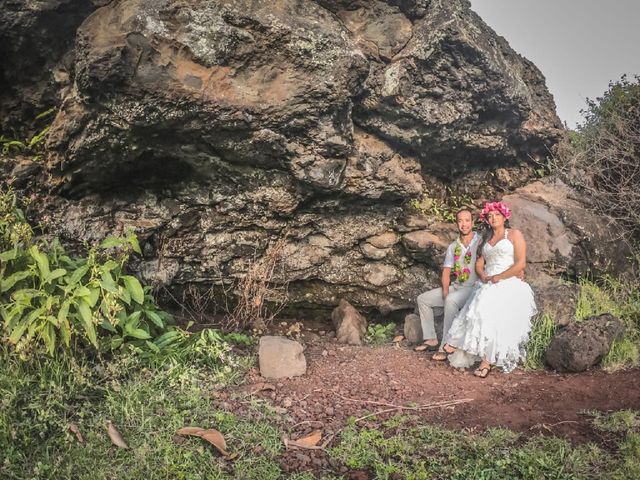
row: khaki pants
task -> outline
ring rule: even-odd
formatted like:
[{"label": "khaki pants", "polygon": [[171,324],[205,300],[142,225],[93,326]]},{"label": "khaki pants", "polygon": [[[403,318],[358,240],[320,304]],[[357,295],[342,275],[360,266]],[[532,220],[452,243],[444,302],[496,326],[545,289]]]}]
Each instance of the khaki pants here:
[{"label": "khaki pants", "polygon": [[433,339],[437,339],[434,323],[433,307],[444,307],[443,337],[440,345],[442,346],[448,342],[448,333],[454,319],[471,295],[473,289],[472,285],[466,286],[462,286],[451,284],[446,300],[442,298],[442,288],[437,288],[423,293],[417,297],[417,302],[424,340]]}]

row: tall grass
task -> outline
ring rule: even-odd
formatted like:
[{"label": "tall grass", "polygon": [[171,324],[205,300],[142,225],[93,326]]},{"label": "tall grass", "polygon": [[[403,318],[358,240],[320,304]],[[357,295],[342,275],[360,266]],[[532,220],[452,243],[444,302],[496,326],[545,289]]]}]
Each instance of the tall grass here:
[{"label": "tall grass", "polygon": [[[615,371],[625,368],[640,366],[640,291],[636,285],[624,282],[616,278],[605,276],[596,281],[587,279],[580,280],[580,292],[577,299],[576,306],[575,321],[580,322],[590,317],[605,313],[609,313],[619,318],[625,326],[625,333],[624,337],[614,342],[608,354],[602,361],[602,366],[608,371]],[[544,355],[555,333],[555,323],[553,317],[544,312],[534,320],[526,348],[527,356],[524,366],[525,369],[538,369],[544,367]]]},{"label": "tall grass", "polygon": [[539,369],[544,368],[544,356],[547,349],[555,332],[556,327],[554,319],[548,312],[537,316],[533,323],[526,349],[527,354],[524,366],[525,369]]},{"label": "tall grass", "polygon": [[609,313],[619,318],[625,326],[625,332],[624,337],[614,342],[609,352],[602,361],[602,366],[609,372],[640,365],[640,291],[637,285],[626,283],[616,278],[605,276],[597,281],[583,280],[580,284],[581,288],[577,303],[576,314],[576,320],[581,321],[591,316]]}]

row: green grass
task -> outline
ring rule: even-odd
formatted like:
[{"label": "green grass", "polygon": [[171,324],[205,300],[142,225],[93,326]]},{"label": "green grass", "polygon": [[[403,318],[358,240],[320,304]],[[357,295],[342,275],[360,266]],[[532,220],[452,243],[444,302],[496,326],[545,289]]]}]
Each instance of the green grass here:
[{"label": "green grass", "polygon": [[[275,460],[282,450],[281,431],[272,419],[270,410],[257,405],[251,407],[248,414],[240,418],[215,406],[211,394],[221,387],[235,381],[244,367],[236,365],[229,374],[225,365],[214,368],[170,361],[151,366],[135,357],[123,356],[108,362],[91,363],[70,358],[46,358],[24,364],[4,349],[0,354],[0,479],[55,478],[99,479],[104,478],[176,479],[219,478],[274,479],[281,478],[280,466]],[[184,426],[214,427],[224,434],[230,452],[239,454],[233,463],[225,460],[208,444],[199,438],[174,439],[175,431]],[[127,451],[113,446],[106,433],[105,423],[111,419],[131,448]],[[66,427],[71,421],[77,425],[85,439],[85,445],[81,445]],[[259,445],[260,455],[253,454]]]},{"label": "green grass", "polygon": [[602,361],[602,366],[609,371],[616,371],[621,369],[640,366],[640,291],[636,285],[625,283],[620,280],[610,277],[604,277],[597,282],[586,280],[580,282],[580,294],[578,298],[576,312],[576,320],[581,321],[591,316],[610,313],[619,318],[624,323],[626,330],[623,338],[614,342],[608,354]]},{"label": "green grass", "polygon": [[[216,365],[195,362],[188,354],[151,362],[138,356],[124,355],[107,360],[89,360],[69,357],[43,358],[23,362],[7,349],[0,348],[0,479],[63,478],[86,479],[209,479],[312,480],[313,474],[301,472],[285,474],[278,463],[283,451],[282,436],[286,431],[279,416],[268,402],[255,400],[244,403],[242,415],[233,414],[216,400],[220,387],[238,382],[251,359],[228,357]],[[609,453],[592,444],[574,445],[561,438],[538,436],[528,437],[503,429],[490,429],[484,432],[452,431],[429,425],[420,425],[412,415],[398,415],[385,420],[379,428],[360,428],[351,420],[337,437],[338,443],[327,452],[335,465],[371,472],[375,479],[546,479],[640,479],[640,412],[625,410],[612,413],[590,412],[594,426],[617,439],[618,448]],[[224,434],[229,452],[238,456],[232,461],[224,460],[214,448],[198,437],[175,437],[175,432],[184,425],[215,428]],[[114,447],[106,434],[105,423],[111,420],[131,448],[126,450]],[[70,422],[76,424],[86,439],[81,445],[67,427]],[[344,478],[329,470],[322,479]],[[235,366],[230,374],[226,367],[233,362]]]},{"label": "green grass", "polygon": [[583,413],[591,417],[592,417],[592,424],[599,430],[605,432],[624,433],[629,431],[636,432],[640,432],[640,412],[632,410],[622,410],[614,412],[608,413],[597,411],[587,411]]},{"label": "green grass", "polygon": [[556,326],[553,318],[550,314],[545,313],[536,317],[533,323],[526,348],[527,356],[524,365],[524,369],[539,369],[544,368],[544,355],[555,333]]},{"label": "green grass", "polygon": [[617,452],[606,452],[594,444],[573,445],[565,439],[545,436],[525,437],[505,429],[490,429],[482,433],[456,432],[428,425],[402,428],[404,421],[392,422],[395,432],[391,434],[380,429],[358,428],[352,423],[343,431],[340,443],[330,451],[331,455],[350,468],[369,470],[375,479],[401,478],[406,479],[552,479],[605,479],[614,478],[625,479],[640,478],[637,474],[640,463],[640,438],[637,434],[637,412],[626,412],[612,415],[599,414],[600,422],[617,425],[620,431],[627,433]]},{"label": "green grass", "polygon": [[599,284],[591,280],[583,279],[580,283],[580,292],[578,296],[576,307],[576,321],[582,321],[589,317],[605,313],[610,313],[615,316],[620,317],[625,314],[624,302],[618,302],[623,295],[619,288],[618,282],[613,281],[610,279],[604,279]]}]

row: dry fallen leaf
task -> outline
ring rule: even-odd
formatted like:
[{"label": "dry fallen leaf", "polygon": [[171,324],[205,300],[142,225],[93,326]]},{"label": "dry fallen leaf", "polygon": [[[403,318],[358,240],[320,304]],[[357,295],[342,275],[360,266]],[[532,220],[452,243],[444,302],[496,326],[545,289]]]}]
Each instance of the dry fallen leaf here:
[{"label": "dry fallen leaf", "polygon": [[111,440],[113,444],[121,448],[128,449],[129,447],[119,432],[109,419],[106,423],[108,435]]},{"label": "dry fallen leaf", "polygon": [[200,432],[202,432],[204,429],[200,427],[184,427],[175,432],[179,435],[184,435],[199,436]]},{"label": "dry fallen leaf", "polygon": [[398,343],[403,341],[405,337],[402,335],[398,335],[393,338],[393,343]]},{"label": "dry fallen leaf", "polygon": [[311,433],[311,434],[296,441],[299,444],[303,444],[309,446],[315,446],[320,442],[322,435],[322,431],[320,430],[316,430]]},{"label": "dry fallen leaf", "polygon": [[227,447],[226,442],[222,434],[218,431],[214,429],[205,429],[197,427],[185,427],[180,429],[176,433],[179,435],[197,436],[202,438],[215,447],[225,458],[230,459],[234,458],[235,455],[231,455],[226,451]]},{"label": "dry fallen leaf", "polygon": [[301,438],[297,440],[291,440],[287,438],[284,439],[285,448],[294,447],[306,449],[315,449],[322,448],[317,446],[320,441],[322,437],[322,430],[315,430],[309,435],[305,437]]},{"label": "dry fallen leaf", "polygon": [[73,433],[76,437],[79,443],[84,443],[84,439],[77,425],[73,423],[69,423],[67,426],[68,430]]}]

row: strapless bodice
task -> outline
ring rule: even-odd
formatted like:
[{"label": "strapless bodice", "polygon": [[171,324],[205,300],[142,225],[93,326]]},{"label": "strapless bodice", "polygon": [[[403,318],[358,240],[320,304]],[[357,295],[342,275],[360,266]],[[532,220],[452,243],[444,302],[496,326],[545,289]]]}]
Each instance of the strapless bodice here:
[{"label": "strapless bodice", "polygon": [[485,260],[485,274],[490,276],[499,274],[505,271],[514,264],[514,248],[512,242],[505,237],[492,246],[488,242],[484,244],[482,253]]}]

